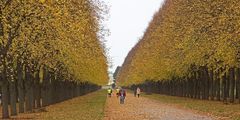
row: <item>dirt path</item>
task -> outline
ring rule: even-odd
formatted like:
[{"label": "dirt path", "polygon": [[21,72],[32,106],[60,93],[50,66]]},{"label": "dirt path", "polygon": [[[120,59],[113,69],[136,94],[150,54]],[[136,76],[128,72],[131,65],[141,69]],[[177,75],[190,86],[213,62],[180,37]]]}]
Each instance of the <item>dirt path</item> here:
[{"label": "dirt path", "polygon": [[104,120],[211,120],[213,119],[208,116],[200,115],[188,110],[185,110],[171,106],[166,105],[158,101],[147,98],[142,97],[138,98],[134,97],[133,95],[128,93],[126,99],[125,104],[119,104],[119,101],[116,96],[107,99],[107,103],[106,103]]}]

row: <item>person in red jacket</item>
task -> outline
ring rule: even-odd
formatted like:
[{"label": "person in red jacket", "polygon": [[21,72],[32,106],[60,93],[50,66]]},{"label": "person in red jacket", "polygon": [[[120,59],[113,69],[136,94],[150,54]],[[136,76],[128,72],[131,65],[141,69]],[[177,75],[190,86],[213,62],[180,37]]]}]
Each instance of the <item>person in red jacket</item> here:
[{"label": "person in red jacket", "polygon": [[126,90],[122,89],[119,91],[120,100],[120,104],[124,104],[124,102],[126,95]]}]

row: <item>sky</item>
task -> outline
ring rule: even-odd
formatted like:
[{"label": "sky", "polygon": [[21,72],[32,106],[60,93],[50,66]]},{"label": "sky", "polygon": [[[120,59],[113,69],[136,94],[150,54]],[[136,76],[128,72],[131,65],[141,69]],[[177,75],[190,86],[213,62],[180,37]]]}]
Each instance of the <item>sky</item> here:
[{"label": "sky", "polygon": [[131,49],[143,35],[149,23],[152,19],[152,16],[158,11],[162,4],[164,0],[107,0],[107,2],[106,2],[110,7],[109,16],[108,20],[104,23],[109,30],[111,34],[105,39],[107,40],[106,45],[109,49],[109,54],[111,58],[112,62],[112,68],[109,68],[110,72],[114,72],[117,66],[121,66],[123,64],[124,60],[128,53]]}]

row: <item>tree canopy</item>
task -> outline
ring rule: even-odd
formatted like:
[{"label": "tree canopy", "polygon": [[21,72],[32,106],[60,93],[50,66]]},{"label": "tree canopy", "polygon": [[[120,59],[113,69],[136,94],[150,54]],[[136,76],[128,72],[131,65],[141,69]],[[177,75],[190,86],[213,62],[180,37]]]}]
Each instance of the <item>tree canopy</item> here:
[{"label": "tree canopy", "polygon": [[62,0],[17,0],[2,0],[0,3],[0,45],[2,65],[1,68],[4,68],[4,63],[6,60],[6,65],[11,62],[6,58],[8,57],[15,61],[19,60],[25,64],[31,66],[36,66],[41,67],[46,66],[50,68],[54,71],[59,71],[67,78],[70,74],[73,80],[85,81],[101,85],[107,83],[108,77],[107,69],[108,65],[106,51],[102,38],[103,36],[101,29],[102,29],[100,24],[106,12],[103,4],[95,0],[68,0],[70,1]]},{"label": "tree canopy", "polygon": [[154,16],[147,29],[144,35],[141,39],[129,53],[124,63],[117,81],[124,85],[128,85],[141,83],[147,80],[152,80],[156,81],[169,80],[175,77],[187,77],[192,65],[198,66],[205,66],[209,69],[216,71],[220,69],[228,70],[231,67],[239,67],[239,60],[240,14],[239,0],[233,0],[229,1],[223,0],[166,0],[164,4]]}]

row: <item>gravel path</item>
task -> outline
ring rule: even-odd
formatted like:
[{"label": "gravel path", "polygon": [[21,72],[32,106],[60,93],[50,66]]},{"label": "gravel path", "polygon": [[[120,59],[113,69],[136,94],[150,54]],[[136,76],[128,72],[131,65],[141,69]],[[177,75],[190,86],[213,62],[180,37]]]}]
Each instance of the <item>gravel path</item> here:
[{"label": "gravel path", "polygon": [[112,98],[107,98],[107,102],[106,103],[104,120],[213,120],[211,117],[197,114],[189,110],[186,110],[166,105],[165,104],[158,101],[147,98],[142,97],[138,98],[134,97],[132,94],[128,93],[126,99],[125,104],[119,104],[119,99],[115,96],[110,97]]}]

